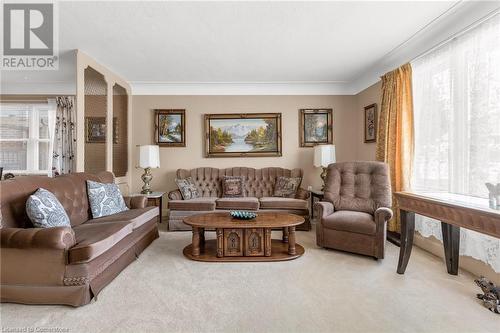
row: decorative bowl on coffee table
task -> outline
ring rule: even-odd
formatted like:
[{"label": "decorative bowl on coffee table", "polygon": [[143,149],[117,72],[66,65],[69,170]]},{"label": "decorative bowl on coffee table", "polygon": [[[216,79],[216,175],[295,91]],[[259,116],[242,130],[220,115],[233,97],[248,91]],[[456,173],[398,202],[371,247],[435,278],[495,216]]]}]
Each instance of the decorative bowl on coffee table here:
[{"label": "decorative bowl on coffee table", "polygon": [[245,211],[230,211],[230,214],[233,218],[243,220],[248,220],[253,219],[257,217],[257,214],[253,212]]}]

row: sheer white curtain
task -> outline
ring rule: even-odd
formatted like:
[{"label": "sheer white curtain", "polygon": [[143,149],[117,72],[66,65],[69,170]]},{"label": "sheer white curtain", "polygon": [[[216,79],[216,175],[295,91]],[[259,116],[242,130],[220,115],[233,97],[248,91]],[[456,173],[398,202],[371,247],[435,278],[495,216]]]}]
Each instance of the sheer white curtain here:
[{"label": "sheer white curtain", "polygon": [[[413,183],[413,190],[449,192],[485,198],[486,206],[488,194],[485,182],[500,183],[500,13],[438,49],[412,62],[415,123],[415,157]],[[473,257],[490,265],[496,272],[500,272],[500,240],[468,230],[461,229],[460,254]],[[419,216],[416,221],[416,229],[425,237],[434,236],[442,241],[441,229],[437,221]]]}]

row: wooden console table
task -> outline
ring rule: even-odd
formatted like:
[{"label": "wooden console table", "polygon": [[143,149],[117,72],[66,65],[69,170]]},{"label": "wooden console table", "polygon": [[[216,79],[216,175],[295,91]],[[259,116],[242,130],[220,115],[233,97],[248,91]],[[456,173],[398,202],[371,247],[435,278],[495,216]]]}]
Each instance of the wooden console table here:
[{"label": "wooden console table", "polygon": [[398,192],[394,194],[398,201],[401,219],[401,245],[397,273],[404,274],[408,263],[412,248],[415,225],[415,213],[441,221],[445,259],[448,273],[454,275],[458,274],[460,232],[460,227],[472,230],[495,237],[500,238],[500,211],[488,208],[486,199],[482,199],[449,193],[422,193]]}]

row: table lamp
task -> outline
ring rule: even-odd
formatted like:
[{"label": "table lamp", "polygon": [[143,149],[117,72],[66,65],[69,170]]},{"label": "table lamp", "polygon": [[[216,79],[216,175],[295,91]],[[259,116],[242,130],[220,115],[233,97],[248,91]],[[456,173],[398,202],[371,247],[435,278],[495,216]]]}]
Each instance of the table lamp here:
[{"label": "table lamp", "polygon": [[314,167],[322,167],[321,177],[323,181],[322,191],[324,191],[325,183],[327,172],[327,168],[329,164],[336,162],[335,153],[335,145],[318,145],[314,147]]},{"label": "table lamp", "polygon": [[155,145],[140,145],[139,148],[139,167],[144,169],[144,173],[141,177],[144,183],[141,193],[144,194],[152,194],[150,183],[153,177],[151,173],[151,168],[160,168],[159,151],[159,146]]}]

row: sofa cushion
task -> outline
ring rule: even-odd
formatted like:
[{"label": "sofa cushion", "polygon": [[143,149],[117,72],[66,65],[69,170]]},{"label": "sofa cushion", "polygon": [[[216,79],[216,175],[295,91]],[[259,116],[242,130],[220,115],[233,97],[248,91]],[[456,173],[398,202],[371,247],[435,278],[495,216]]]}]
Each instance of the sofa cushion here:
[{"label": "sofa cushion", "polygon": [[241,176],[224,176],[222,180],[222,192],[223,190],[222,196],[227,198],[230,197],[244,197],[245,195],[244,186],[245,178]]},{"label": "sofa cushion", "polygon": [[294,209],[301,210],[308,209],[308,204],[307,200],[297,199],[292,198],[272,197],[264,197],[260,199],[260,209]]},{"label": "sofa cushion", "polygon": [[368,214],[369,213],[350,211],[345,210],[343,211],[337,211],[330,215],[322,219],[321,222],[325,228],[329,229],[365,234],[372,235],[376,233],[376,225],[372,215]]},{"label": "sofa cushion", "polygon": [[39,228],[62,227],[70,227],[70,220],[64,208],[57,198],[50,191],[40,188],[33,194],[31,194],[26,202],[26,212],[34,227]]},{"label": "sofa cushion", "polygon": [[133,227],[133,223],[113,222],[103,222],[101,223],[87,223],[74,227],[73,229],[75,233],[76,243],[69,251],[69,263],[71,264],[91,261],[108,250],[132,232]]},{"label": "sofa cushion", "polygon": [[92,217],[95,218],[107,216],[128,210],[120,191],[117,185],[113,183],[101,183],[89,180],[87,180],[87,186],[89,202],[91,209]]},{"label": "sofa cushion", "polygon": [[189,211],[210,211],[215,210],[216,202],[217,197],[201,197],[196,199],[184,200],[170,200],[168,203],[168,207],[170,210]]},{"label": "sofa cushion", "polygon": [[254,197],[243,197],[241,198],[221,198],[216,200],[216,209],[242,210],[259,210],[259,200]]},{"label": "sofa cushion", "polygon": [[122,212],[108,216],[89,220],[86,224],[94,223],[113,222],[127,222],[131,223],[134,230],[138,228],[147,222],[159,215],[159,211],[158,207],[144,207],[146,208],[133,209]]}]

